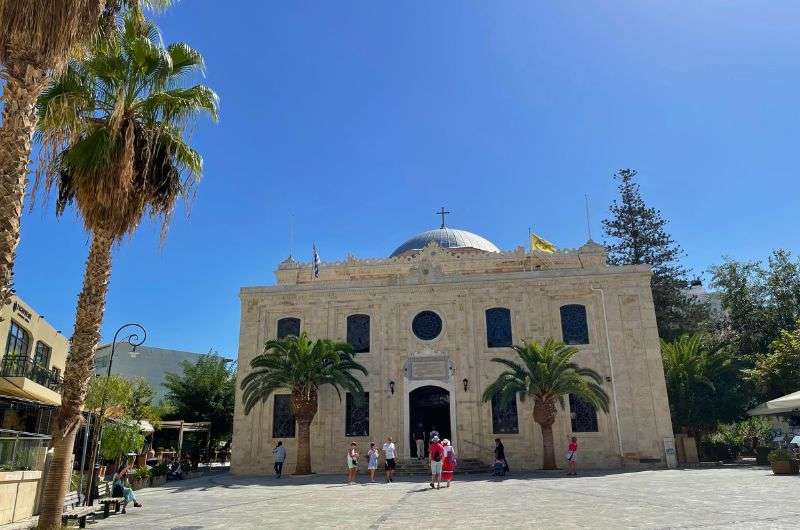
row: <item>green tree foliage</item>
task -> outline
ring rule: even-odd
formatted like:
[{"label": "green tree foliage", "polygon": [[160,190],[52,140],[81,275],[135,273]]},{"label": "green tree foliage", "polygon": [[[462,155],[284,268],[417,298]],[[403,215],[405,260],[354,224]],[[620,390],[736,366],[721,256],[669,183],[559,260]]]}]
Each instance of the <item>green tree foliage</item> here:
[{"label": "green tree foliage", "polygon": [[741,262],[728,259],[721,264],[711,268],[712,286],[719,292],[725,313],[725,319],[721,326],[723,333],[735,344],[740,355],[753,364],[757,355],[768,351],[771,343],[777,338],[782,330],[793,330],[800,316],[800,260],[796,259],[787,251],[779,249],[772,253],[765,264],[759,261]]},{"label": "green tree foliage", "polygon": [[756,354],[753,368],[743,370],[745,379],[753,383],[764,401],[772,399],[800,390],[800,321],[795,330],[782,330],[776,340],[771,343],[768,353]]},{"label": "green tree foliage", "polygon": [[234,404],[234,374],[228,365],[229,361],[216,355],[204,355],[194,364],[187,361],[182,362],[182,374],[166,373],[164,385],[168,389],[167,398],[173,408],[171,416],[191,422],[211,421],[211,440],[225,439],[231,432],[232,428]]},{"label": "green tree foliage", "polygon": [[619,184],[619,197],[613,201],[610,207],[610,218],[604,220],[603,225],[607,240],[605,244],[608,250],[608,262],[613,265],[632,265],[649,264],[653,270],[652,282],[653,296],[659,333],[663,339],[672,340],[684,333],[696,331],[708,320],[708,308],[690,298],[684,293],[688,285],[686,269],[678,262],[682,254],[681,248],[666,231],[667,222],[660,211],[646,204],[635,179],[637,172],[631,169],[621,169],[614,175]]},{"label": "green tree foliage", "polygon": [[145,420],[156,426],[164,414],[171,411],[171,406],[168,404],[153,404],[154,390],[148,381],[142,378],[136,378],[131,381],[131,393],[126,412],[129,417],[137,421]]},{"label": "green tree foliage", "polygon": [[123,412],[131,399],[132,389],[130,382],[126,379],[118,375],[112,374],[110,377],[102,376],[93,377],[90,381],[85,404],[85,408],[90,410],[97,411],[101,414],[105,415],[104,409],[114,408],[119,413]]},{"label": "green tree foliage", "polygon": [[673,342],[661,341],[662,357],[674,432],[687,432],[697,436],[714,429],[718,423],[734,421],[742,416],[747,405],[747,397],[739,376],[739,371],[734,356],[723,343],[714,343],[712,339],[701,334],[682,335]]},{"label": "green tree foliage", "polygon": [[484,402],[490,401],[496,394],[503,403],[508,403],[518,395],[522,401],[527,397],[534,400],[533,420],[541,427],[543,441],[543,469],[556,469],[554,445],[552,428],[557,414],[557,403],[564,409],[564,395],[575,394],[581,397],[597,408],[607,412],[609,408],[609,397],[602,387],[602,377],[593,370],[580,367],[571,360],[578,353],[578,349],[553,339],[548,339],[544,344],[534,341],[512,346],[522,363],[502,358],[495,358],[491,360],[508,368],[500,374],[496,380],[485,389],[482,398]]},{"label": "green tree foliage", "polygon": [[101,443],[101,453],[103,457],[108,460],[116,460],[131,452],[140,452],[144,443],[144,437],[140,432],[138,422],[131,419],[124,419],[115,422],[105,427],[103,431],[103,435]]}]

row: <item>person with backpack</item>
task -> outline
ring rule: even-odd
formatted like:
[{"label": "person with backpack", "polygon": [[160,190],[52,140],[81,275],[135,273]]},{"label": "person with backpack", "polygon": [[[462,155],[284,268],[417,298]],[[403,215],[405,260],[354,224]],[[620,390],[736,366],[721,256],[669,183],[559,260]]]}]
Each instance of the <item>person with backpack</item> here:
[{"label": "person with backpack", "polygon": [[449,440],[445,438],[442,441],[444,451],[444,455],[442,467],[442,480],[446,482],[446,487],[450,488],[450,484],[454,477],[454,472],[456,465],[456,460],[454,448],[451,444]]},{"label": "person with backpack", "polygon": [[442,474],[442,470],[444,454],[444,448],[440,441],[438,436],[432,437],[429,449],[429,455],[432,479],[431,478],[430,487],[433,488],[440,489],[440,485]]},{"label": "person with backpack", "polygon": [[276,447],[272,450],[274,457],[274,469],[276,478],[281,478],[282,474],[282,470],[286,457],[286,451],[283,445],[282,441],[278,441]]}]

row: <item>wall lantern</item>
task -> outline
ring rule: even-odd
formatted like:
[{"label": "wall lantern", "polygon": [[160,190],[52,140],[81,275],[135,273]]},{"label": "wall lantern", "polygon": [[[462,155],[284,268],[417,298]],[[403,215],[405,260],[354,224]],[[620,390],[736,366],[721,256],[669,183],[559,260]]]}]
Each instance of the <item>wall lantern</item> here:
[{"label": "wall lantern", "polygon": [[394,381],[390,381],[389,383],[389,387],[391,394],[394,394],[395,392],[395,383]]},{"label": "wall lantern", "polygon": [[463,387],[465,392],[468,391],[469,385],[469,380],[466,378],[464,378],[462,382],[463,383]]}]

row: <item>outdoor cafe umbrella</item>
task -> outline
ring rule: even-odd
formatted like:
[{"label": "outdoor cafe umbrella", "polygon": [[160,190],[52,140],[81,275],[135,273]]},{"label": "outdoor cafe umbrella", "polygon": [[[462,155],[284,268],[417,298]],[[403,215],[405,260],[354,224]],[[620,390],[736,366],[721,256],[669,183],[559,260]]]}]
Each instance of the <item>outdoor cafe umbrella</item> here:
[{"label": "outdoor cafe umbrella", "polygon": [[792,393],[772,400],[761,404],[746,413],[751,416],[778,415],[800,410],[800,390]]}]

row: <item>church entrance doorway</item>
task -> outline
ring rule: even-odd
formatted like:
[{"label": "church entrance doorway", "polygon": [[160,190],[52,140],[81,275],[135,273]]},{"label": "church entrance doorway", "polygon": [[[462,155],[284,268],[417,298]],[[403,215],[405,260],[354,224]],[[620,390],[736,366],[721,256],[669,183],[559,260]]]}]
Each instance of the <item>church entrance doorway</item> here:
[{"label": "church entrance doorway", "polygon": [[433,430],[438,430],[440,438],[451,439],[450,394],[448,390],[435,386],[424,386],[409,392],[409,417],[410,421],[409,430],[410,436],[409,445],[412,457],[418,457],[414,434],[421,429],[425,432],[425,447],[429,442],[429,433]]}]

